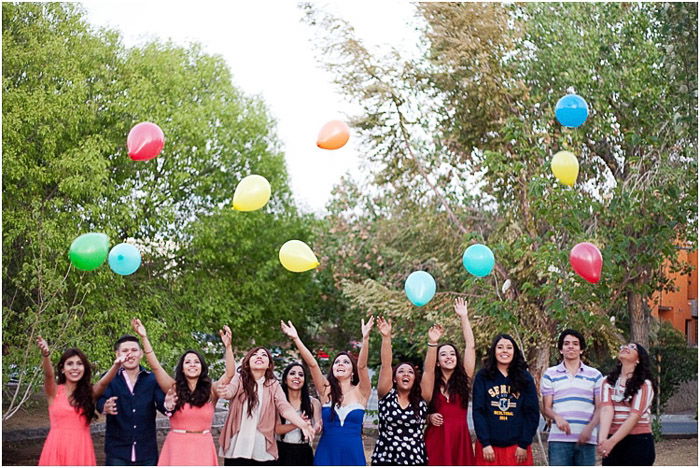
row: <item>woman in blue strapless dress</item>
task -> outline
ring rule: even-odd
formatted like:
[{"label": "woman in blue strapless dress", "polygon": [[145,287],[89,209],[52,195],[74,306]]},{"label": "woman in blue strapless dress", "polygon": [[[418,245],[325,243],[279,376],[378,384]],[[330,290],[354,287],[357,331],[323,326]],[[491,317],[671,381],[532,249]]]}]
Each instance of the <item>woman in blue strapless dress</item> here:
[{"label": "woman in blue strapless dress", "polygon": [[362,319],[362,344],[357,362],[348,352],[341,352],[335,357],[327,377],[323,375],[316,360],[300,339],[293,324],[281,322],[282,331],[293,340],[302,358],[308,366],[321,401],[323,426],[321,437],[314,458],[314,465],[366,465],[362,436],[362,425],[368,400],[371,393],[371,385],[367,368],[369,335],[375,319],[371,316],[366,324]]}]

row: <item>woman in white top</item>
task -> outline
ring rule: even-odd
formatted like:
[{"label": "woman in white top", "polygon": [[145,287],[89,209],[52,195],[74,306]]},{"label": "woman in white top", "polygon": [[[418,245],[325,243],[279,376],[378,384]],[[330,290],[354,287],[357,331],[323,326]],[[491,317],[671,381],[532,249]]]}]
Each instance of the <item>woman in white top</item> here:
[{"label": "woman in white top", "polygon": [[371,393],[371,385],[367,368],[369,335],[375,319],[371,316],[366,324],[362,319],[362,344],[357,363],[352,355],[346,352],[339,353],[334,360],[327,377],[324,377],[316,360],[300,339],[296,330],[291,322],[281,323],[282,331],[293,340],[302,358],[309,368],[322,405],[323,431],[314,458],[314,465],[366,465],[362,436],[362,425],[368,400]]},{"label": "woman in white top", "polygon": [[[307,373],[303,365],[298,362],[293,362],[286,367],[282,374],[281,385],[288,401],[300,416],[312,424],[316,432],[320,432],[321,426],[321,405],[318,399],[309,396]],[[279,454],[278,464],[288,466],[304,466],[313,464],[313,452],[310,440],[306,440],[300,430],[292,424],[287,423],[282,417],[276,426],[277,442]]]}]

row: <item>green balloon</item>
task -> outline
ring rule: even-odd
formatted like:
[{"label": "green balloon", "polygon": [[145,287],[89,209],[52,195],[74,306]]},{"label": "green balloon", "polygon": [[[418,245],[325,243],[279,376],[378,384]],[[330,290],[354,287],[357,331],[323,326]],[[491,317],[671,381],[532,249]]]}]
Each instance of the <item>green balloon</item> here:
[{"label": "green balloon", "polygon": [[109,239],[107,235],[100,233],[89,233],[78,236],[72,243],[69,250],[69,258],[71,263],[79,270],[88,271],[94,270],[104,263],[107,258],[109,250]]}]

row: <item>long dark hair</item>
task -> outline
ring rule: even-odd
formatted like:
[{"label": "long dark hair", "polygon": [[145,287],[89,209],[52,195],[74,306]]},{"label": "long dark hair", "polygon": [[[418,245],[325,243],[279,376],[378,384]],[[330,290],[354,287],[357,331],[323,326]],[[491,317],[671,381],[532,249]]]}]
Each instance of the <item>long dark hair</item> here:
[{"label": "long dark hair", "polygon": [[[203,407],[211,398],[212,379],[208,376],[208,367],[202,355],[194,350],[188,350],[183,353],[179,360],[175,370],[176,392],[178,399],[174,411],[177,411],[187,403],[196,407]],[[195,354],[201,363],[201,371],[194,391],[190,391],[183,369],[185,359],[188,354]]]},{"label": "long dark hair", "polygon": [[[644,384],[645,380],[649,380],[655,393],[657,392],[657,387],[651,371],[651,364],[649,355],[646,349],[638,343],[634,343],[637,347],[639,362],[635,367],[632,377],[626,381],[625,386],[624,400],[631,400],[636,394],[641,386]],[[612,371],[608,374],[607,379],[608,384],[614,386],[622,371],[622,363],[618,360],[616,365]]]},{"label": "long dark hair", "polygon": [[91,384],[92,372],[91,366],[86,355],[80,350],[76,348],[69,348],[61,356],[56,366],[58,380],[58,384],[65,384],[67,380],[63,370],[66,361],[73,356],[78,356],[82,362],[84,368],[84,372],[80,380],[76,384],[72,394],[69,399],[70,405],[80,409],[82,414],[85,418],[88,426],[92,420],[98,418],[95,409],[95,402],[93,398],[93,389]]},{"label": "long dark hair", "polygon": [[398,369],[403,365],[408,365],[413,369],[415,377],[414,381],[409,393],[409,403],[415,414],[418,415],[420,408],[420,403],[422,400],[422,396],[420,382],[420,371],[416,366],[408,362],[401,362],[392,369],[392,380],[394,389],[396,389],[396,377]]},{"label": "long dark hair", "polygon": [[259,346],[250,350],[245,356],[238,370],[244,392],[239,397],[241,401],[246,399],[248,403],[248,414],[251,418],[254,410],[258,403],[257,385],[250,366],[250,360],[256,351],[263,349],[267,355],[269,362],[268,368],[265,371],[265,381],[264,385],[268,385],[272,381],[276,381],[274,374],[274,364],[270,353],[265,347]]},{"label": "long dark hair", "polygon": [[[298,362],[294,362],[287,365],[282,374],[281,386],[288,401],[289,401],[288,387],[287,382],[287,377],[290,371],[295,367],[301,368],[304,373],[304,377],[302,386],[300,390],[301,401],[300,410],[310,418],[314,416],[310,398],[307,378],[308,374],[307,370],[304,365]],[[285,418],[281,417],[282,425],[286,422]]]},{"label": "long dark hair", "polygon": [[510,383],[511,394],[516,395],[522,392],[527,388],[529,380],[528,366],[524,358],[522,353],[514,339],[508,334],[503,333],[498,335],[494,338],[490,347],[484,363],[484,369],[487,375],[491,379],[495,379],[499,371],[497,366],[496,351],[496,346],[501,339],[505,339],[511,342],[513,346],[514,352],[512,360],[508,367],[508,379]]},{"label": "long dark hair", "polygon": [[[330,386],[331,405],[333,409],[337,405],[342,405],[343,397],[342,390],[338,381],[333,372],[333,365],[338,358],[343,355],[348,356],[352,366],[353,376],[352,374],[351,384],[356,386],[359,382],[359,374],[355,358],[349,352],[339,352],[334,358],[330,367],[327,379]],[[331,411],[331,420],[333,417],[334,411]]]},{"label": "long dark hair", "polygon": [[438,357],[441,349],[446,346],[452,347],[455,350],[456,364],[455,368],[447,382],[443,381],[443,376],[438,360],[435,365],[433,394],[430,402],[431,410],[434,410],[437,396],[440,394],[442,388],[446,388],[449,397],[451,398],[455,395],[460,395],[461,404],[464,409],[468,409],[470,390],[470,382],[463,364],[462,358],[457,348],[453,344],[445,343],[438,347],[437,351]]}]

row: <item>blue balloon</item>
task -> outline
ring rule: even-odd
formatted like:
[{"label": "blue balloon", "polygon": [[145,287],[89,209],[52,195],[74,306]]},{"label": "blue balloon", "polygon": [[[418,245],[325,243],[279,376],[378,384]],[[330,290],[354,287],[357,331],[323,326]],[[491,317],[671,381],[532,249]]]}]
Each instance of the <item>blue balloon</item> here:
[{"label": "blue balloon", "polygon": [[569,94],[559,99],[555,108],[555,114],[557,119],[562,126],[575,128],[581,126],[586,120],[588,116],[588,106],[585,100],[581,97],[575,94]]},{"label": "blue balloon", "polygon": [[111,269],[116,273],[123,276],[132,274],[138,269],[141,263],[141,256],[139,250],[133,245],[125,243],[121,243],[113,247],[109,253],[108,262]]},{"label": "blue balloon", "polygon": [[436,283],[433,277],[428,273],[424,271],[415,271],[409,275],[405,282],[405,292],[409,300],[416,306],[424,306],[433,298],[436,290]]},{"label": "blue balloon", "polygon": [[463,255],[463,264],[466,270],[473,275],[479,277],[484,277],[491,273],[495,265],[495,258],[493,253],[490,248],[482,244],[474,244],[466,249]]}]

